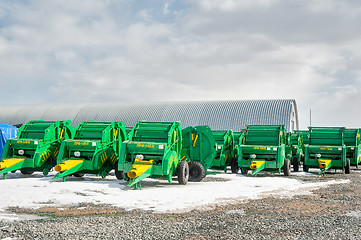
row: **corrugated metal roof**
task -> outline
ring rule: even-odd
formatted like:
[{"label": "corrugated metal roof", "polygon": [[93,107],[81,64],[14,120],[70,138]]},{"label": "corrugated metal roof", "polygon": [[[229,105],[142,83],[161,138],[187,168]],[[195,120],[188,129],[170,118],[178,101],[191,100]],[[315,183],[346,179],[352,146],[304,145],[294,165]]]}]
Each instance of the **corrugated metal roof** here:
[{"label": "corrugated metal roof", "polygon": [[11,105],[0,105],[0,122],[10,124],[23,124],[31,120],[64,120],[68,119],[72,121],[74,126],[85,120],[104,121],[112,121],[123,120],[126,126],[133,126],[138,120],[157,121],[181,121],[182,127],[202,125],[209,125],[212,130],[228,130],[239,131],[248,125],[255,124],[284,124],[287,131],[298,130],[298,116],[296,102],[294,99],[281,99],[279,100],[244,100],[222,101],[201,101],[179,102],[132,103],[99,103],[77,104],[55,104]]}]

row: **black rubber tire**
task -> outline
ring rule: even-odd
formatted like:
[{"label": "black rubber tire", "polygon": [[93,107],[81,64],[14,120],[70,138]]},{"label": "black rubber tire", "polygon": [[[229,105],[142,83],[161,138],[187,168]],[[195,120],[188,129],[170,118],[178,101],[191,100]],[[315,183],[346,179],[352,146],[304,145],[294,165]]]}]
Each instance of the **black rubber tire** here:
[{"label": "black rubber tire", "polygon": [[245,175],[249,173],[248,172],[249,170],[245,168],[241,168],[241,173]]},{"label": "black rubber tire", "polygon": [[73,176],[78,177],[82,177],[86,174],[84,173],[74,173]]},{"label": "black rubber tire", "polygon": [[348,158],[346,159],[345,174],[350,174],[350,159]]},{"label": "black rubber tire", "polygon": [[298,172],[299,170],[299,164],[300,162],[298,157],[293,157],[292,166],[293,164],[293,170],[294,172]]},{"label": "black rubber tire", "polygon": [[178,180],[179,184],[184,185],[186,185],[188,183],[189,175],[189,166],[187,162],[185,161],[181,161],[178,165]]},{"label": "black rubber tire", "polygon": [[124,178],[124,172],[123,171],[119,171],[118,168],[118,161],[115,166],[115,175],[118,180],[123,180]]},{"label": "black rubber tire", "polygon": [[285,159],[284,161],[284,165],[283,168],[284,174],[285,176],[289,176],[290,174],[290,170],[291,164],[289,159]]},{"label": "black rubber tire", "polygon": [[231,163],[231,172],[233,173],[237,173],[239,172],[238,159],[236,158],[232,158]]},{"label": "black rubber tire", "polygon": [[34,171],[20,170],[22,174],[26,175],[30,175],[34,173]]},{"label": "black rubber tire", "polygon": [[198,162],[192,161],[188,163],[189,167],[189,176],[188,180],[191,182],[200,182],[205,176],[205,170],[202,164]]},{"label": "black rubber tire", "polygon": [[17,171],[15,170],[13,171],[11,171],[11,173],[15,173]]},{"label": "black rubber tire", "polygon": [[308,167],[303,164],[303,170],[304,172],[308,172],[309,171],[309,167]]}]

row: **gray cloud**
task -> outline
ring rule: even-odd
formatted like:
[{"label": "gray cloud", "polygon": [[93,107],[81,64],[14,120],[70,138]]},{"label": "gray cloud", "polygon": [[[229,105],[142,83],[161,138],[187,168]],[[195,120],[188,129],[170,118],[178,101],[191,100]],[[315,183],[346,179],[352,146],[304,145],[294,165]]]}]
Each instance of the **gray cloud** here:
[{"label": "gray cloud", "polygon": [[361,84],[360,71],[361,55],[360,38],[361,4],[357,1],[320,1],[250,0],[240,1],[228,0],[160,1],[144,2],[125,0],[89,1],[56,1],[34,0],[30,1],[8,1],[0,3],[0,80],[2,92],[2,103],[91,102],[116,101],[149,101],[235,99],[293,98],[298,101],[302,129],[308,125],[309,109],[313,111],[313,123],[319,125],[338,125],[359,127],[357,108],[361,100],[360,94]]}]

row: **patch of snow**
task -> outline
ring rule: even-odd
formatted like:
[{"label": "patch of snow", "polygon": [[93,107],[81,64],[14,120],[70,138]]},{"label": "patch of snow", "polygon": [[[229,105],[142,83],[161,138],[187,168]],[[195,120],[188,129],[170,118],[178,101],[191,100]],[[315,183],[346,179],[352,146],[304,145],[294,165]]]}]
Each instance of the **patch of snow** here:
[{"label": "patch of snow", "polygon": [[[349,180],[335,180],[324,182],[305,182],[281,176],[262,176],[252,177],[239,174],[222,174],[206,176],[212,181],[202,182],[190,182],[186,185],[179,185],[175,177],[171,183],[165,180],[145,179],[142,183],[142,190],[135,190],[128,188],[126,182],[117,180],[112,174],[105,179],[89,174],[82,178],[68,177],[66,182],[59,180],[51,180],[55,173],[43,177],[40,173],[34,177],[19,177],[20,174],[8,174],[8,180],[0,180],[2,200],[0,202],[0,212],[10,207],[37,208],[51,206],[57,207],[68,206],[75,206],[80,203],[107,204],[128,210],[136,209],[151,210],[157,212],[183,212],[195,209],[210,209],[216,205],[226,204],[273,195],[283,197],[290,197],[301,194],[311,194],[312,190],[332,184],[341,184],[349,182]],[[226,181],[216,181],[222,179]]]},{"label": "patch of snow", "polygon": [[312,171],[306,172],[301,171],[299,172],[291,172],[291,176],[312,176],[319,177],[321,173],[321,172],[319,169],[318,171],[314,171],[310,172]]},{"label": "patch of snow", "polygon": [[245,210],[243,209],[239,209],[241,210],[230,210],[225,213],[227,214],[232,214],[245,215]]},{"label": "patch of snow", "polygon": [[348,213],[345,215],[347,216],[359,218],[361,218],[361,211],[352,211]]},{"label": "patch of snow", "polygon": [[[10,222],[14,221],[25,220],[36,220],[45,219],[49,217],[35,215],[27,214],[18,214],[6,212],[1,212],[0,215],[0,221],[2,220]],[[1,228],[0,230],[2,230]]]}]

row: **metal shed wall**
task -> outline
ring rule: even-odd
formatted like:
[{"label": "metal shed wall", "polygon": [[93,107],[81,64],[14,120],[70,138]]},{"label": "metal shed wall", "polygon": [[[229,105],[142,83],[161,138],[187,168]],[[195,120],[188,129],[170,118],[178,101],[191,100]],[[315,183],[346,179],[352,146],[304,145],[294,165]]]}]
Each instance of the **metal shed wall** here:
[{"label": "metal shed wall", "polygon": [[208,125],[215,130],[222,130],[231,129],[234,131],[239,131],[250,124],[284,124],[287,131],[298,130],[298,116],[296,102],[294,99],[281,99],[279,100],[244,100],[222,101],[201,101],[179,102],[134,103],[99,103],[77,104],[55,104],[11,105],[0,105],[0,122],[14,125],[17,124],[23,124],[31,120],[63,120],[70,119],[73,123],[74,127],[84,120],[104,121],[112,121],[123,120],[126,126],[133,126],[138,120],[157,121],[181,121],[182,127],[201,125]]}]

